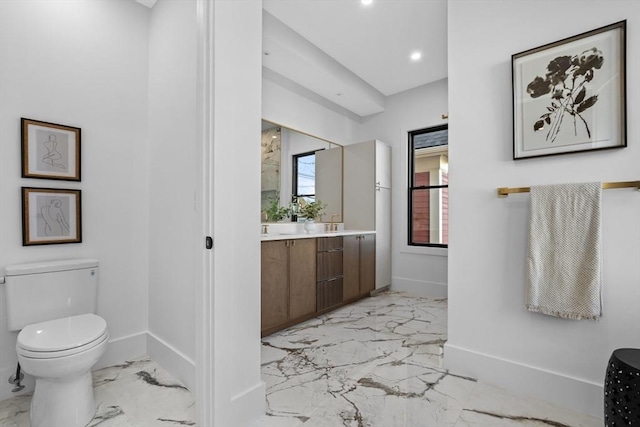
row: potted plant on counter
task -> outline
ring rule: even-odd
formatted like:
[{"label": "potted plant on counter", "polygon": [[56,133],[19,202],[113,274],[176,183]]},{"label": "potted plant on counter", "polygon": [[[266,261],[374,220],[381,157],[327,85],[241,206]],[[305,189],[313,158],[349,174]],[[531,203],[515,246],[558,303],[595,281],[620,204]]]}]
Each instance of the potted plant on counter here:
[{"label": "potted plant on counter", "polygon": [[305,223],[304,227],[307,232],[311,232],[313,229],[315,220],[320,218],[324,212],[324,208],[328,205],[319,200],[316,200],[312,202],[308,202],[300,197],[299,202],[300,208],[299,212],[300,216],[305,217]]},{"label": "potted plant on counter", "polygon": [[286,218],[290,216],[290,210],[286,207],[280,206],[279,201],[279,195],[268,199],[269,203],[267,207],[263,211],[263,213],[266,217],[267,222],[277,222],[281,221]]}]

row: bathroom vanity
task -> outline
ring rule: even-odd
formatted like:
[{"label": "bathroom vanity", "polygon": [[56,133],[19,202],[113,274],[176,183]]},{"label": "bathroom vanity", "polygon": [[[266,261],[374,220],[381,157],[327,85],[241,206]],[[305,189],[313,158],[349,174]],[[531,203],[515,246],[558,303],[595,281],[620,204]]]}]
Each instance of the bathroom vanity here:
[{"label": "bathroom vanity", "polygon": [[365,297],[375,289],[375,231],[344,231],[336,232],[288,234],[278,233],[261,235],[261,333],[263,337]]},{"label": "bathroom vanity", "polygon": [[[261,335],[265,336],[370,295],[372,291],[387,288],[391,285],[391,148],[381,141],[373,140],[344,146],[264,120],[262,124],[261,214],[266,214],[265,222],[261,223]],[[293,198],[310,197],[325,204],[325,220],[331,219],[330,223],[305,224],[294,219],[289,223],[269,212],[273,204],[291,212]],[[297,182],[302,176],[304,185]]]}]

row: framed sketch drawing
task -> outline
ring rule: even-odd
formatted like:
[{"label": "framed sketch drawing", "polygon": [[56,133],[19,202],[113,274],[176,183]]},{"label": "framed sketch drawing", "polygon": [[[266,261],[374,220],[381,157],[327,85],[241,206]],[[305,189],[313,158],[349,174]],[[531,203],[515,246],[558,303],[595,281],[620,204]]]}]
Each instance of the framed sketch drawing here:
[{"label": "framed sketch drawing", "polygon": [[76,190],[22,187],[23,235],[23,246],[50,244],[73,243],[78,243],[82,242],[81,229],[81,190]]},{"label": "framed sketch drawing", "polygon": [[626,147],[626,99],[625,95],[626,45],[626,20],[617,23],[553,43],[512,55],[514,141],[514,159],[519,159],[600,149]]},{"label": "framed sketch drawing", "polygon": [[80,153],[81,141],[81,129],[79,128],[22,118],[21,122],[22,150],[22,178],[37,178],[76,181],[81,181]]}]

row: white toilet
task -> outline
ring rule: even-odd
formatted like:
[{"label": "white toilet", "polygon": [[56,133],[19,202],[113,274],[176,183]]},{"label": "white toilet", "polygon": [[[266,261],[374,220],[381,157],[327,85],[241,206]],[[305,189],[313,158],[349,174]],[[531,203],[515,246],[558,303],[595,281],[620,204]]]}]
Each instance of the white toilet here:
[{"label": "white toilet", "polygon": [[9,330],[14,331],[21,330],[18,335],[16,347],[19,363],[23,371],[35,377],[36,381],[30,412],[31,427],[85,427],[94,416],[96,410],[93,392],[91,369],[105,352],[109,336],[105,320],[95,314],[97,301],[98,261],[94,259],[75,259],[16,265],[5,268],[7,314]]}]

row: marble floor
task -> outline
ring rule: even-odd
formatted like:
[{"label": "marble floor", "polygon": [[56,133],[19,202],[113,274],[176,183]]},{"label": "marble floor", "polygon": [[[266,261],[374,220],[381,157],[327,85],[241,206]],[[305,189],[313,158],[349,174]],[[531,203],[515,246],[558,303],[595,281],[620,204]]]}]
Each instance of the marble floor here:
[{"label": "marble floor", "polygon": [[443,345],[446,340],[447,322],[447,301],[408,297],[402,293],[386,292],[264,338],[262,350],[262,377],[267,387],[267,414],[251,427],[456,427],[505,426],[602,427],[603,421],[524,396],[519,396],[501,389],[467,378],[450,374],[443,368]]},{"label": "marble floor", "polygon": [[[94,391],[97,407],[96,415],[87,426],[91,427],[154,427],[195,426],[195,401],[192,393],[149,358],[143,358],[93,372],[94,384]],[[29,427],[29,408],[31,396],[25,395],[0,402],[0,427]]]},{"label": "marble floor", "polygon": [[[446,340],[447,301],[410,297],[398,292],[385,292],[262,339],[262,377],[267,387],[266,414],[250,427],[504,427],[511,426],[602,427],[602,420],[567,410],[545,402],[522,396],[464,377],[449,374],[443,367],[443,345]],[[109,427],[184,426],[195,425],[194,396],[150,359],[141,359],[94,372],[95,392],[98,408],[96,416],[89,426]],[[29,395],[0,402],[0,427],[28,427]]]}]

